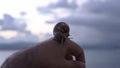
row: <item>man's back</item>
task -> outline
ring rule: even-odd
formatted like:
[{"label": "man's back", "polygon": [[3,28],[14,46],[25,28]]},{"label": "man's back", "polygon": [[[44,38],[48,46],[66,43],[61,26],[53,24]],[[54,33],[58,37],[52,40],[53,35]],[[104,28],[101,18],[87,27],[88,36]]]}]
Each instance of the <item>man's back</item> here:
[{"label": "man's back", "polygon": [[[3,67],[1,68],[54,68],[52,67],[57,68],[70,68],[71,66],[71,68],[73,67],[69,64],[72,64],[67,62],[68,60],[68,56],[73,54],[73,55],[77,55],[74,53],[78,52],[76,50],[81,50],[81,48],[75,44],[75,43],[68,39],[67,38],[66,42],[62,45],[58,43],[52,39],[48,39],[50,40],[47,40],[34,46],[19,52],[18,52],[12,56],[7,59],[7,63],[4,63],[7,64],[8,67],[4,67],[4,64]],[[72,51],[76,51],[77,52],[72,52]],[[72,60],[71,58],[70,61]],[[78,51],[80,52],[82,51]],[[71,57],[73,56],[69,56]],[[51,60],[52,59],[54,60]]]}]

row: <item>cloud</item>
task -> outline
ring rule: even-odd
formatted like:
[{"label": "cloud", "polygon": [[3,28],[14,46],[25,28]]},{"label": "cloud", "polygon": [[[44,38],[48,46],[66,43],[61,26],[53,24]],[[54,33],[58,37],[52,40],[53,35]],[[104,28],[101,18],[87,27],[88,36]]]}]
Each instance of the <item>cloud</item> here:
[{"label": "cloud", "polygon": [[5,42],[6,40],[4,38],[0,36],[0,42]]},{"label": "cloud", "polygon": [[20,32],[17,36],[10,39],[11,40],[14,42],[21,42],[19,41],[26,42],[38,42],[39,41],[38,37],[30,33],[22,33]]},{"label": "cloud", "polygon": [[[92,44],[99,45],[97,44],[103,45],[101,44],[106,45],[111,45],[115,44],[116,45],[120,45],[119,41],[120,39],[120,19],[119,21],[120,13],[120,9],[119,5],[120,1],[118,0],[89,0],[85,2],[82,6],[76,6],[78,5],[74,2],[75,3],[68,3],[67,0],[61,0],[56,3],[57,4],[51,4],[47,6],[49,7],[44,7],[44,8],[43,8],[39,10],[45,9],[47,10],[46,14],[47,13],[48,13],[54,9],[63,8],[66,10],[70,9],[70,15],[69,15],[65,17],[61,17],[63,18],[56,17],[56,20],[50,21],[54,23],[55,22],[63,21],[68,23],[71,27],[71,35],[75,38],[76,38],[75,40],[79,42],[87,44],[91,44],[92,46]],[[63,13],[64,12],[61,12],[61,16]],[[48,8],[48,10],[46,9],[46,8]],[[54,15],[54,12],[53,13]]]},{"label": "cloud", "polygon": [[23,31],[24,32],[27,25],[25,23],[18,21],[10,15],[8,14],[4,14],[4,18],[0,21],[2,28],[1,30],[10,30]]},{"label": "cloud", "polygon": [[4,24],[3,23],[3,20],[0,20],[0,25]]},{"label": "cloud", "polygon": [[120,16],[119,11],[120,13],[120,9],[119,5],[120,1],[118,0],[113,0],[115,1],[111,0],[97,1],[93,0],[89,0],[84,6],[84,8],[85,10],[93,13],[102,14],[106,14],[110,16],[114,16],[117,17],[118,16],[119,17]]},{"label": "cloud", "polygon": [[56,3],[53,3],[48,6],[48,8],[57,9],[57,8],[61,8],[72,9],[76,9],[77,7],[76,0],[72,0],[72,2],[68,2],[68,0],[60,0]]},{"label": "cloud", "polygon": [[27,13],[23,11],[21,12],[20,13],[21,16],[25,16]]},{"label": "cloud", "polygon": [[43,13],[54,13],[51,11],[58,9],[66,9],[70,11],[74,10],[79,6],[76,4],[76,0],[71,0],[71,2],[68,1],[70,0],[57,0],[59,1],[55,3],[51,3],[46,7],[38,7],[37,10],[38,12]]},{"label": "cloud", "polygon": [[[83,37],[87,39],[86,40],[84,40],[84,42],[88,40],[88,43],[89,42],[95,43],[97,39],[100,42],[96,42],[100,44],[111,45],[115,44],[116,45],[120,45],[120,43],[117,41],[120,40],[119,33],[120,35],[120,25],[119,21],[120,23],[119,16],[120,12],[118,12],[119,10],[119,6],[118,6],[120,2],[120,1],[106,0],[104,1],[106,2],[95,1],[97,0],[92,0],[90,1],[89,1],[85,4],[84,4],[82,8],[84,8],[80,11],[76,11],[74,13],[76,12],[76,15],[72,14],[72,15],[66,18],[60,19],[57,20],[60,21],[65,21],[69,23],[70,24],[78,26],[79,25],[78,29],[79,28],[83,26],[86,30],[87,29],[85,33],[87,32],[87,34],[84,34],[86,37]],[[78,32],[81,32],[77,30],[75,30]],[[91,32],[95,32],[93,33],[91,35]],[[92,41],[89,40],[88,39],[91,39]],[[92,30],[89,30],[90,29]],[[88,37],[89,36],[91,37]]]},{"label": "cloud", "polygon": [[1,43],[2,42],[6,42],[4,41],[9,42],[14,42],[18,41],[16,42],[23,41],[27,41],[31,42],[29,41],[35,42],[39,40],[37,36],[33,35],[30,31],[26,30],[27,25],[24,20],[20,19],[17,19],[8,14],[4,14],[4,18],[2,19],[0,19],[0,24],[1,28],[0,31],[16,31],[17,33],[17,35],[9,39],[5,39],[4,37],[0,36]]}]

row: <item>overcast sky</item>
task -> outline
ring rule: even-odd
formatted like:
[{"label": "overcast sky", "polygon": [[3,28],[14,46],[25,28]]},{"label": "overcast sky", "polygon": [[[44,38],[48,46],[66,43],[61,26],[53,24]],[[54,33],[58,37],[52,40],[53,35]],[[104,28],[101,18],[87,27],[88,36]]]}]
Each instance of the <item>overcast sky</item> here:
[{"label": "overcast sky", "polygon": [[6,42],[27,41],[38,41],[52,37],[52,30],[55,24],[60,21],[63,21],[70,25],[71,31],[70,37],[77,42],[80,42],[82,45],[87,44],[94,45],[92,44],[99,45],[120,45],[120,21],[120,8],[119,6],[120,0],[51,0],[47,1],[43,0],[12,0],[14,1],[8,0],[0,0],[4,2],[0,2],[0,42]]}]

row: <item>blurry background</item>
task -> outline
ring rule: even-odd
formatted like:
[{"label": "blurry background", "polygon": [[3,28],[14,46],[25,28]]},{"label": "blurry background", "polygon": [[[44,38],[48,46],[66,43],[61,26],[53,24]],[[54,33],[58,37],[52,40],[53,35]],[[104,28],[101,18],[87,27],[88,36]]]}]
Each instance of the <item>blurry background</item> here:
[{"label": "blurry background", "polygon": [[5,59],[10,55],[19,50],[34,44],[50,38],[53,37],[52,32],[52,30],[55,24],[60,21],[63,21],[69,24],[71,29],[70,36],[70,38],[79,44],[83,48],[85,52],[86,62],[87,68],[120,68],[120,35],[120,4],[120,0],[46,0],[0,0],[0,66],[1,66]]}]

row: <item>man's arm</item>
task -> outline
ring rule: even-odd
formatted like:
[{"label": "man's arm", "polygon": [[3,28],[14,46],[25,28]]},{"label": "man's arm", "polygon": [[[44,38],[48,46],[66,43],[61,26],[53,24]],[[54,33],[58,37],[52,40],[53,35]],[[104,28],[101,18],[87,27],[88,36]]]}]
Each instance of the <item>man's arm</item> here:
[{"label": "man's arm", "polygon": [[83,50],[81,49],[77,50],[79,49],[77,49],[73,51],[73,56],[75,56],[75,58],[74,63],[80,65],[80,68],[86,68],[85,61],[85,56]]},{"label": "man's arm", "polygon": [[77,53],[77,50],[75,55],[76,57],[76,61],[80,61],[84,63],[85,63],[85,57],[83,49],[80,49],[80,51],[79,49]]},{"label": "man's arm", "polygon": [[74,62],[79,63],[80,63],[81,68],[86,68],[85,65],[86,67],[85,62],[85,56],[83,50],[81,50],[78,54],[77,56],[76,54],[76,61]]},{"label": "man's arm", "polygon": [[86,68],[85,65],[86,67],[85,62],[85,57],[83,49],[77,44],[72,41],[71,42],[69,48],[69,54],[72,54],[70,55],[75,57],[74,63],[81,65],[80,66],[80,68]]}]

